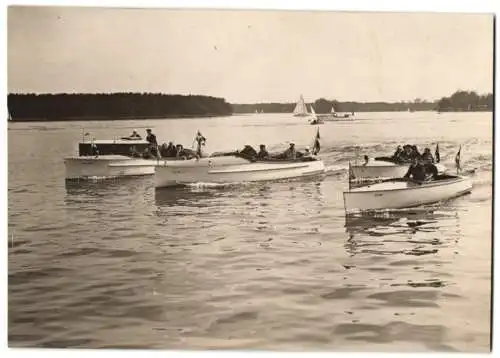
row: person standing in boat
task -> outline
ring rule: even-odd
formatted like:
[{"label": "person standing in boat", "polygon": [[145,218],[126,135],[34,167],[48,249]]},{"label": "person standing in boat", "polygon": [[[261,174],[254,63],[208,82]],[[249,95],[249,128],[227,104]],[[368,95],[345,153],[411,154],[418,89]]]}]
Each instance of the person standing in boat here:
[{"label": "person standing in boat", "polygon": [[290,145],[288,149],[284,152],[284,159],[291,160],[295,160],[296,158],[296,154],[295,145],[294,143],[290,143]]},{"label": "person standing in boat", "polygon": [[417,181],[422,181],[426,180],[426,171],[422,159],[418,157],[414,157],[413,159],[412,157],[412,163],[404,177],[405,178],[409,179],[410,178]]},{"label": "person standing in boat", "polygon": [[195,136],[195,141],[197,144],[197,146],[196,155],[200,157],[201,159],[202,155],[202,152],[201,147],[205,145],[206,143],[206,138],[202,135],[200,131],[198,131],[196,137]]},{"label": "person standing in boat", "polygon": [[267,150],[265,145],[263,144],[261,144],[260,147],[260,149],[257,155],[257,159],[262,160],[268,159],[269,158],[269,154]]},{"label": "person standing in boat", "polygon": [[159,153],[157,140],[156,135],[153,134],[151,129],[148,128],[146,131],[147,133],[146,139],[149,143],[150,150],[148,151],[155,157],[159,157]]}]

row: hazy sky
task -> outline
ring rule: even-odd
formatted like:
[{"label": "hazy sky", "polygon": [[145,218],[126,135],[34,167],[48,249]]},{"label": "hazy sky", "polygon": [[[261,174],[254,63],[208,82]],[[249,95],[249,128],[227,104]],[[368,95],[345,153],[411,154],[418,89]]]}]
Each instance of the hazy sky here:
[{"label": "hazy sky", "polygon": [[320,97],[342,100],[375,101],[411,100],[417,97],[432,100],[449,95],[458,89],[474,90],[483,93],[493,91],[493,15],[466,14],[366,13],[263,11],[189,11],[158,9],[123,9],[52,7],[9,7],[8,12],[8,92],[156,92],[221,96],[233,103],[248,103],[270,101],[296,101],[302,93],[308,102]]}]

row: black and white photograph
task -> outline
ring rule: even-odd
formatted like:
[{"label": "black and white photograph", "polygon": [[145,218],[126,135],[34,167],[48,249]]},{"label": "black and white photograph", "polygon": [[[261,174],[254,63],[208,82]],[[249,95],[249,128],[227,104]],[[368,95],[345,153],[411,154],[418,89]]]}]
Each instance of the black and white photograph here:
[{"label": "black and white photograph", "polygon": [[7,343],[10,349],[37,348],[147,350],[193,350],[440,353],[491,353],[492,346],[495,13],[491,12],[365,11],[170,7],[54,5],[6,5],[6,126]]}]

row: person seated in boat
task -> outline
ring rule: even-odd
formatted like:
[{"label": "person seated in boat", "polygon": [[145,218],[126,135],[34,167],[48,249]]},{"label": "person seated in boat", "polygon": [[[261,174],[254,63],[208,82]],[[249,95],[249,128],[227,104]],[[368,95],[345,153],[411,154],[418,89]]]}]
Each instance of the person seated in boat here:
[{"label": "person seated in boat", "polygon": [[151,152],[149,147],[147,147],[142,154],[142,158],[145,159],[152,159],[156,157],[154,156],[153,156]]},{"label": "person seated in boat", "polygon": [[416,145],[412,145],[411,147],[411,151],[410,158],[420,158],[421,156],[420,152],[419,152],[417,147]]},{"label": "person seated in boat", "polygon": [[177,153],[177,150],[173,143],[173,142],[170,141],[167,147],[164,143],[162,146],[160,152],[162,157],[170,157],[168,158],[176,157]]},{"label": "person seated in boat", "polygon": [[366,166],[367,165],[369,161],[369,157],[366,155],[364,155],[364,157],[365,163],[364,161],[363,166]]},{"label": "person seated in boat", "polygon": [[436,178],[438,175],[438,170],[436,166],[432,162],[428,161],[424,162],[424,167],[426,176],[425,179],[426,180],[428,181],[436,179]]},{"label": "person seated in boat", "polygon": [[191,159],[194,157],[193,153],[195,152],[193,151],[189,151],[189,150],[184,148],[183,145],[179,144],[178,143],[175,147],[176,149],[176,153],[175,157],[178,159],[184,159],[182,160]]},{"label": "person seated in boat", "polygon": [[245,145],[243,149],[240,151],[238,151],[238,155],[243,158],[251,161],[255,161],[258,157],[258,153],[257,152],[253,147],[249,145]]},{"label": "person seated in boat", "polygon": [[143,138],[138,134],[136,130],[133,130],[132,134],[130,136],[126,137],[122,137],[121,139],[128,140],[139,140]]},{"label": "person seated in boat", "polygon": [[269,158],[269,154],[267,150],[265,145],[263,144],[261,144],[260,147],[260,149],[257,155],[257,159],[262,160],[268,159]]},{"label": "person seated in boat", "polygon": [[427,180],[426,179],[426,171],[422,159],[418,157],[414,157],[412,160],[412,163],[404,177],[405,178],[409,179],[410,178],[414,180],[421,181]]},{"label": "person seated in boat", "polygon": [[94,137],[93,140],[91,144],[91,154],[94,156],[98,157],[99,155],[99,151],[97,145],[94,143],[95,139]]},{"label": "person seated in boat", "polygon": [[401,146],[402,145],[398,145],[396,150],[394,154],[393,155],[393,159],[397,161],[397,159],[398,161],[403,152],[403,150]]},{"label": "person seated in boat", "polygon": [[296,154],[295,145],[294,143],[290,143],[290,145],[288,149],[283,153],[283,156],[285,160],[295,160],[296,158]]},{"label": "person seated in boat", "polygon": [[426,162],[430,162],[432,165],[435,162],[431,152],[430,148],[425,148],[424,153],[422,155],[422,159]]},{"label": "person seated in boat", "polygon": [[[312,152],[311,154],[310,147],[308,146],[306,146],[303,155],[302,153],[302,158],[308,158],[312,157]],[[300,153],[296,153],[298,157],[298,155]]]},{"label": "person seated in boat", "polygon": [[411,162],[411,156],[412,150],[410,145],[407,144],[403,146],[403,149],[399,156],[397,160],[399,162]]},{"label": "person seated in boat", "polygon": [[141,155],[137,150],[135,146],[132,146],[130,149],[130,156],[136,158],[140,158],[141,156]]}]

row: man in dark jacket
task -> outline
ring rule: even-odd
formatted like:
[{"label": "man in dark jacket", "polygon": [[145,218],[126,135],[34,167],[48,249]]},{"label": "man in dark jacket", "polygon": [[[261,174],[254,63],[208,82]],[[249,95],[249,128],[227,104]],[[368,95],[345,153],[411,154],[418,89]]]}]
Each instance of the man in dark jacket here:
[{"label": "man in dark jacket", "polygon": [[404,177],[405,178],[411,178],[414,180],[420,181],[424,181],[426,178],[426,171],[421,158],[416,157],[412,159],[412,163]]},{"label": "man in dark jacket", "polygon": [[429,163],[433,164],[434,163],[434,159],[430,150],[430,148],[425,148],[423,155],[422,153],[422,158],[426,164]]},{"label": "man in dark jacket", "polygon": [[146,139],[149,143],[150,152],[154,157],[158,157],[159,155],[158,149],[158,145],[156,137],[152,132],[152,130],[148,128],[146,131],[147,132],[147,136]]},{"label": "man in dark jacket", "polygon": [[257,159],[262,160],[267,159],[269,158],[269,154],[267,150],[265,145],[261,144],[260,147],[259,153],[257,155]]}]

